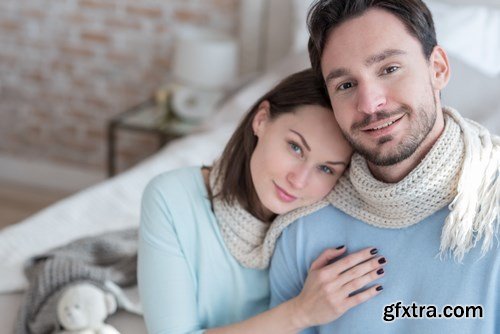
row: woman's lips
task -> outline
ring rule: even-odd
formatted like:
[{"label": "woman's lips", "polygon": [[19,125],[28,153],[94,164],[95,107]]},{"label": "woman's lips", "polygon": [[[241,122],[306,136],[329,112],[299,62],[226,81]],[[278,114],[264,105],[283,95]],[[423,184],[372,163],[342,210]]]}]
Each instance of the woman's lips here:
[{"label": "woman's lips", "polygon": [[294,196],[289,194],[275,183],[273,182],[275,186],[276,192],[279,198],[283,201],[287,203],[293,202],[293,201],[297,199],[298,198]]}]

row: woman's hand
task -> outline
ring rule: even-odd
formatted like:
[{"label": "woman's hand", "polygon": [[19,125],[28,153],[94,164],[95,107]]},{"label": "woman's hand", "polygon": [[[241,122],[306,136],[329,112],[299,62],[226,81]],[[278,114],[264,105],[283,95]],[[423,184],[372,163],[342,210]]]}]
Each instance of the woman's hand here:
[{"label": "woman's hand", "polygon": [[351,308],[376,296],[382,289],[382,285],[376,285],[354,295],[349,295],[384,275],[382,267],[386,262],[385,258],[378,256],[376,248],[368,248],[349,255],[332,263],[332,260],[345,253],[346,247],[338,249],[326,249],[312,264],[303,289],[299,295],[292,300],[295,317],[299,327],[304,328],[320,325],[334,321]]}]

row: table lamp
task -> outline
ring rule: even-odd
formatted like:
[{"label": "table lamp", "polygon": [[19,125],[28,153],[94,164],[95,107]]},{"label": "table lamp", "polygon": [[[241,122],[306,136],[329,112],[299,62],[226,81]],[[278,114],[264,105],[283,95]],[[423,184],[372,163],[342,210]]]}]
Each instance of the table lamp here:
[{"label": "table lamp", "polygon": [[226,90],[236,78],[238,63],[238,49],[236,41],[226,34],[212,31],[194,29],[182,32],[176,39],[172,70],[174,87],[171,93],[170,105],[174,113],[182,119],[191,122],[199,122],[208,118],[215,110],[217,103],[221,98]]}]

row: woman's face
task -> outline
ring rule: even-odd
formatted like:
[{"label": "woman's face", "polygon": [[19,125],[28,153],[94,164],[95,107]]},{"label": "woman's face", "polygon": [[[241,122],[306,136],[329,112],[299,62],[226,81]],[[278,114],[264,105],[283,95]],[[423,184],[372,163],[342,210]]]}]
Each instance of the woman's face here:
[{"label": "woman's face", "polygon": [[331,110],[315,105],[300,106],[293,112],[286,113],[272,120],[269,117],[269,103],[265,101],[260,105],[252,124],[254,132],[258,139],[257,144],[250,161],[251,176],[259,199],[269,217],[275,214],[283,214],[297,208],[311,204],[321,199],[328,194],[346,168],[352,154],[352,150],[349,144],[343,136]]}]

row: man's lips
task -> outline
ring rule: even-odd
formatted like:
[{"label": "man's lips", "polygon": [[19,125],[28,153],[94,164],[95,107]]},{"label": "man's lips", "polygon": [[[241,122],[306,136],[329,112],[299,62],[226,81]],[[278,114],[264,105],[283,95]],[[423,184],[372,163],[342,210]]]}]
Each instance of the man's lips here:
[{"label": "man's lips", "polygon": [[273,182],[275,186],[277,195],[283,201],[289,203],[287,202],[291,202],[297,199],[298,198],[288,193],[283,189]]},{"label": "man's lips", "polygon": [[385,119],[372,123],[365,127],[360,130],[364,131],[379,131],[387,128],[396,123],[402,118],[405,116],[403,115],[399,115],[397,116]]}]

